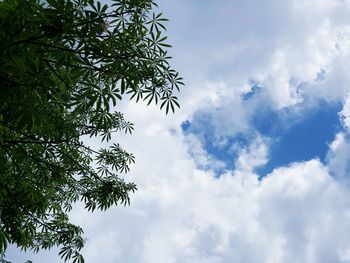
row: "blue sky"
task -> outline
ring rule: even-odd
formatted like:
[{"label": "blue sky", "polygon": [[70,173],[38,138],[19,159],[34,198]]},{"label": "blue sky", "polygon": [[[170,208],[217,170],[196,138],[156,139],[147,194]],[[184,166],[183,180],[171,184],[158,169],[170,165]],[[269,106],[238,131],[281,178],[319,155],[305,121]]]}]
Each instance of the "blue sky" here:
[{"label": "blue sky", "polygon": [[[83,226],[87,240],[84,251],[86,262],[175,263],[251,263],[272,262],[283,263],[308,262],[327,263],[350,262],[350,191],[349,187],[350,139],[350,2],[346,0],[237,0],[233,1],[185,0],[161,0],[158,10],[171,20],[167,25],[173,65],[185,79],[186,85],[179,94],[181,109],[174,114],[167,116],[156,107],[122,101],[120,108],[126,118],[136,124],[133,136],[119,135],[113,138],[136,156],[136,162],[126,180],[134,181],[139,189],[131,198],[131,207],[116,207],[104,213],[87,214],[79,203],[73,210],[70,220]],[[59,262],[55,252],[35,255],[21,254],[12,247],[9,254],[19,262],[29,257],[37,262]],[[91,140],[91,145],[98,147],[100,142]]]},{"label": "blue sky", "polygon": [[[262,177],[273,171],[274,168],[287,165],[294,162],[307,161],[316,157],[324,161],[327,153],[329,144],[334,140],[335,136],[342,128],[338,113],[342,108],[342,103],[333,103],[319,102],[316,106],[304,112],[301,116],[296,116],[287,109],[280,111],[275,111],[266,106],[253,114],[251,122],[255,132],[267,137],[271,140],[269,152],[269,159],[268,163],[257,170],[258,174]],[[210,125],[210,115],[201,114],[197,114],[191,121],[187,120],[181,124],[184,135],[193,134],[199,137],[205,151],[214,158],[225,162],[225,168],[230,169],[234,169],[234,164],[239,147],[245,147],[249,142],[250,133],[246,134],[236,134],[233,136],[227,136],[221,140],[226,140],[225,145],[217,145],[214,138],[213,129]],[[219,174],[223,172],[223,168],[216,171]],[[234,145],[238,145],[235,150],[230,146]],[[242,100],[246,100],[249,96],[245,95]]]},{"label": "blue sky", "polygon": [[[324,162],[327,153],[329,144],[334,140],[335,136],[342,128],[338,114],[342,107],[341,103],[333,104],[320,103],[316,109],[312,109],[296,123],[287,129],[283,129],[283,124],[279,124],[282,128],[281,130],[275,129],[274,126],[279,120],[270,119],[269,116],[258,118],[255,123],[260,132],[274,139],[274,141],[270,148],[270,152],[269,161],[267,165],[261,168],[259,172],[263,175],[272,171],[274,168],[287,165],[293,162],[307,161],[314,158],[319,158]],[[267,121],[268,125],[264,125]]]}]

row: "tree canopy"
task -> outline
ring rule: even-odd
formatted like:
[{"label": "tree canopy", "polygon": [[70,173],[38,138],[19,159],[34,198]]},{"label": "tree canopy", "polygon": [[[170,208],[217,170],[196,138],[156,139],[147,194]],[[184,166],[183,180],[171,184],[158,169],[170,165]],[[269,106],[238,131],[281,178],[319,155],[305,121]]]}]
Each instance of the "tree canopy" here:
[{"label": "tree canopy", "polygon": [[[125,181],[121,175],[129,171],[129,165],[134,162],[134,156],[110,140],[113,132],[132,133],[133,124],[124,119],[123,113],[118,111],[118,102],[124,97],[137,101],[144,100],[149,104],[156,103],[168,113],[179,106],[175,93],[183,83],[178,73],[170,67],[164,25],[167,20],[159,13],[155,13],[157,5],[153,0],[112,0],[109,6],[90,0],[5,0],[0,2],[0,189],[0,247],[1,259],[4,263],[7,244],[16,244],[20,249],[37,251],[55,246],[60,246],[60,255],[65,261],[71,259],[75,262],[84,262],[83,256],[79,252],[84,244],[82,227],[70,223],[68,216],[74,202],[83,202],[88,211],[108,209],[112,205],[126,205],[130,203],[129,193],[136,191],[136,184]],[[105,148],[94,149],[83,143],[82,137],[96,137],[109,145]]]}]

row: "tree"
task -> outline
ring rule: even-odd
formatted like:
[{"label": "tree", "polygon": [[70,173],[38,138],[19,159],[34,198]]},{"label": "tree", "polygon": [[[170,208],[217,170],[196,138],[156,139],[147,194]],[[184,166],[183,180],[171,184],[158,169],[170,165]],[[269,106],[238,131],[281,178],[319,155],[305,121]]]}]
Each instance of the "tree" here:
[{"label": "tree", "polygon": [[[129,193],[136,191],[136,184],[123,181],[120,175],[129,171],[129,165],[134,162],[134,156],[125,151],[117,144],[111,142],[112,132],[132,133],[133,124],[125,120],[123,114],[117,111],[118,101],[126,96],[133,100],[159,104],[167,113],[179,106],[174,93],[183,84],[180,76],[169,65],[169,57],[166,50],[169,46],[163,33],[165,29],[163,23],[168,20],[153,11],[157,4],[151,0],[113,0],[109,6],[90,0],[5,0],[0,3],[0,201],[0,250],[3,263],[7,244],[16,244],[20,249],[37,251],[60,245],[60,255],[65,261],[71,259],[75,262],[84,262],[79,250],[84,246],[81,227],[70,223],[68,215],[73,203],[80,201],[84,203],[86,210],[105,209],[118,204],[126,205],[130,202]],[[83,143],[82,137],[97,137],[109,144],[107,148],[93,149]]]}]

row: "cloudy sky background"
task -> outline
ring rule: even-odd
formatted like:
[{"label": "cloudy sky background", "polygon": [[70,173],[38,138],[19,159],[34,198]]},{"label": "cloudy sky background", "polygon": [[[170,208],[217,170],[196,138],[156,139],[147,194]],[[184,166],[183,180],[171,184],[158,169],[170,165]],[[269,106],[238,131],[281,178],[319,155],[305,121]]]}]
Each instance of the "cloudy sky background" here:
[{"label": "cloudy sky background", "polygon": [[[350,0],[222,0],[218,1],[200,0],[161,0],[158,9],[171,19],[167,25],[173,65],[185,79],[186,86],[179,95],[181,108],[176,114],[167,116],[156,107],[122,101],[120,108],[135,125],[135,133],[130,136],[117,135],[115,139],[136,156],[136,162],[127,178],[137,184],[139,189],[132,197],[131,207],[117,207],[103,213],[86,213],[78,205],[72,215],[72,221],[82,225],[88,240],[83,252],[87,263],[105,262],[158,263],[303,262],[350,262],[350,191],[349,187],[350,149]],[[15,262],[22,262],[26,259],[32,259],[36,262],[59,262],[56,251],[35,255],[21,254],[12,247],[7,256]]]}]

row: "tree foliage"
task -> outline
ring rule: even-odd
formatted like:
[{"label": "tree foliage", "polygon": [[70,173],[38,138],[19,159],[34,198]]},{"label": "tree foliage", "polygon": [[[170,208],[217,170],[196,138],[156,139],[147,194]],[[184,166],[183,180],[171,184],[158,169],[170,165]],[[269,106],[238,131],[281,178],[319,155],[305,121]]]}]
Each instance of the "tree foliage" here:
[{"label": "tree foliage", "polygon": [[[136,184],[124,181],[120,175],[129,171],[129,165],[134,162],[134,157],[111,140],[112,132],[132,133],[133,124],[124,119],[123,113],[116,111],[119,101],[126,96],[133,100],[144,100],[148,103],[156,103],[168,113],[179,106],[174,93],[183,83],[177,72],[170,67],[164,25],[167,20],[160,14],[153,13],[157,4],[151,0],[113,0],[109,6],[90,0],[5,0],[0,3],[0,176],[0,250],[2,260],[8,244],[14,244],[23,249],[37,250],[60,246],[60,256],[65,260],[71,259],[75,262],[84,262],[79,250],[84,246],[83,231],[79,226],[70,223],[68,215],[73,203],[81,200],[88,211],[103,210],[118,204],[126,205],[130,202],[129,193],[136,190]],[[109,147],[94,150],[82,141],[82,137],[99,137]]]}]

